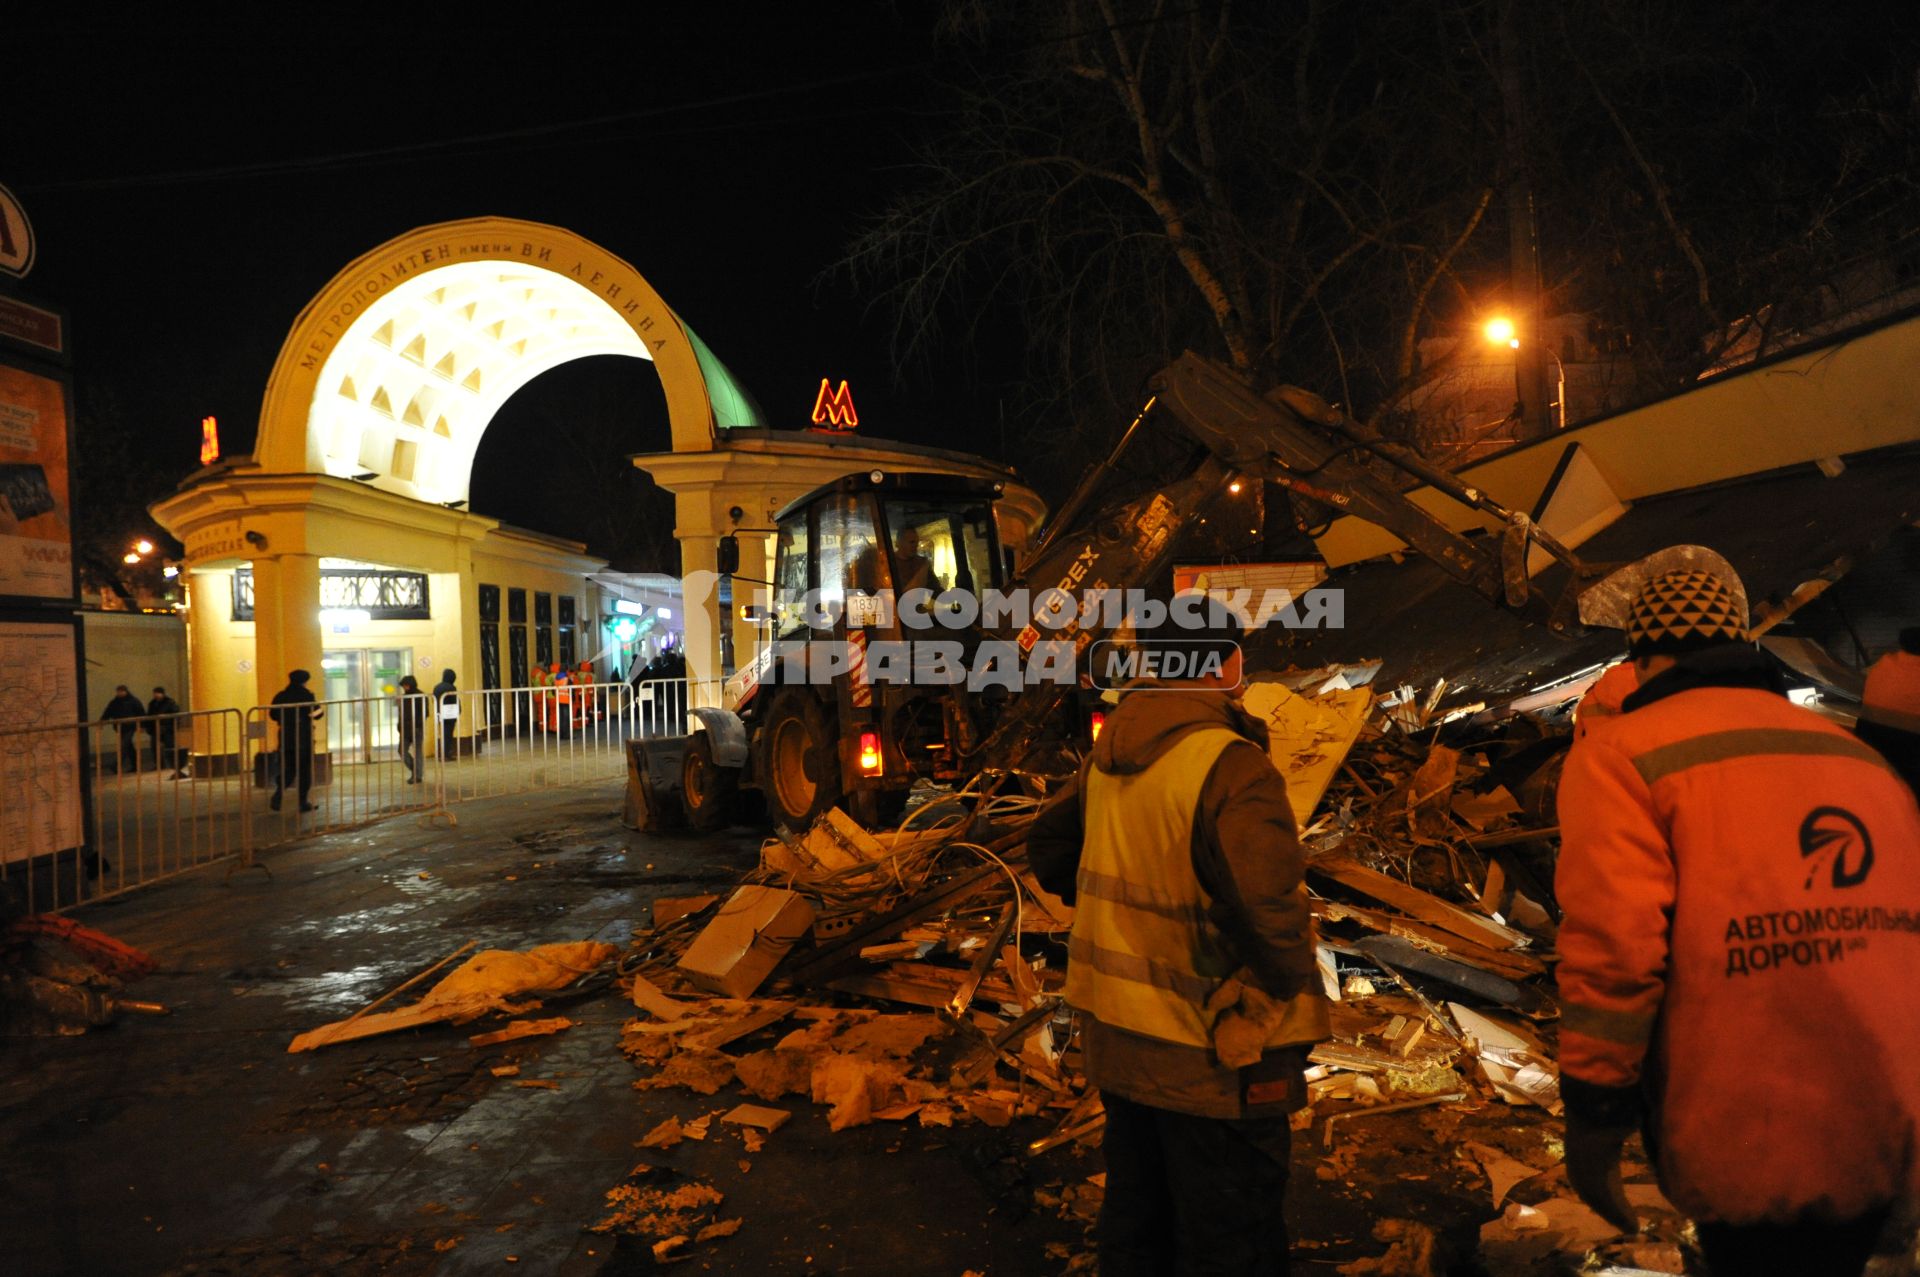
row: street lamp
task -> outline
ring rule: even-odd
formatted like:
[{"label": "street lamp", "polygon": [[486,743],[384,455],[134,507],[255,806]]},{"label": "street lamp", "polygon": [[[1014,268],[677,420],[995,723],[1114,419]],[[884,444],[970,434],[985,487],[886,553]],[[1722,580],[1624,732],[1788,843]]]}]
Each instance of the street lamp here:
[{"label": "street lamp", "polygon": [[[1503,344],[1517,351],[1521,345],[1514,322],[1502,315],[1488,320],[1483,329],[1486,339],[1493,344]],[[1558,355],[1544,342],[1537,347],[1549,356],[1554,363],[1556,372],[1556,398],[1554,403],[1557,429],[1564,429],[1566,425],[1566,410],[1565,393],[1566,381],[1564,367]],[[1516,380],[1519,374],[1519,367],[1516,361]]]}]

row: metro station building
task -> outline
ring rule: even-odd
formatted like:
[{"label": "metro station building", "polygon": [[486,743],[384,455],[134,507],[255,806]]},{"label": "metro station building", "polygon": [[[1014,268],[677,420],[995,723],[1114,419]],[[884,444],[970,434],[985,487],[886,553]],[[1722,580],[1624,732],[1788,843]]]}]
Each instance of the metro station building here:
[{"label": "metro station building", "polygon": [[669,628],[683,634],[696,701],[717,699],[725,625],[736,662],[756,651],[756,627],[709,589],[689,590],[678,608],[612,574],[580,544],[512,527],[468,508],[471,467],[485,429],[507,398],[540,374],[579,357],[617,353],[651,361],[662,380],[672,448],[606,465],[637,464],[673,495],[683,575],[714,572],[719,538],[738,536],[742,577],[770,578],[773,513],[824,482],[872,469],[934,471],[1002,482],[1002,542],[1022,547],[1044,508],[1007,467],[971,455],[852,436],[772,428],[742,384],[630,264],[564,228],[488,217],[421,228],[384,244],[343,269],[296,318],[267,382],[253,454],[220,460],[191,476],[151,512],[184,546],[192,709],[264,705],[297,667],[312,670],[322,699],[387,695],[406,671],[428,688],[450,667],[463,689],[526,686],[532,666],[593,660],[599,678],[618,677],[614,656]]}]

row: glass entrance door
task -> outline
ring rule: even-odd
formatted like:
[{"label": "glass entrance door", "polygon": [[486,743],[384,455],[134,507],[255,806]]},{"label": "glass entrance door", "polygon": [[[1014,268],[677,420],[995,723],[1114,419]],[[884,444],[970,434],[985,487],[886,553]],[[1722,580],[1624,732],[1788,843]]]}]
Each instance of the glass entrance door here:
[{"label": "glass entrance door", "polygon": [[411,668],[411,648],[380,649],[335,649],[323,653],[324,701],[361,701],[353,705],[337,705],[325,717],[328,748],[338,763],[361,763],[397,758],[398,682]]}]

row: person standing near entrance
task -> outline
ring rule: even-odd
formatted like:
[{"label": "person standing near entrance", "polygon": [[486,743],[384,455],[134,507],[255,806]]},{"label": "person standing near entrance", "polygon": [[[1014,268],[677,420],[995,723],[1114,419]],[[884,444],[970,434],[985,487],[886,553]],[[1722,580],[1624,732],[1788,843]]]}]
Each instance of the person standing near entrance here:
[{"label": "person standing near entrance", "polygon": [[455,756],[455,732],[458,714],[458,700],[455,671],[451,668],[445,668],[440,681],[432,690],[433,713],[439,724],[441,758],[445,761],[451,761]]},{"label": "person standing near entrance", "polygon": [[148,720],[141,725],[153,742],[156,769],[173,770],[175,779],[181,779],[187,773],[175,754],[177,721],[175,717],[182,712],[178,703],[169,696],[164,688],[156,686],[145,710]]},{"label": "person standing near entrance", "polygon": [[140,727],[137,720],[145,715],[146,709],[125,685],[117,685],[113,696],[102,711],[102,720],[115,723],[118,734],[118,771],[123,774],[137,770],[139,759],[138,739]]},{"label": "person standing near entrance", "polygon": [[422,782],[427,704],[413,675],[409,674],[402,677],[398,686],[398,720],[399,752],[408,772],[408,784],[418,784]]},{"label": "person standing near entrance", "polygon": [[1583,1200],[1624,1232],[1637,1226],[1619,1178],[1623,1143],[1642,1129],[1663,1191],[1695,1223],[1709,1271],[1717,1277],[1859,1277],[1890,1211],[1914,1199],[1920,1134],[1920,983],[1912,979],[1920,948],[1913,904],[1920,899],[1920,807],[1883,758],[1836,724],[1789,701],[1768,657],[1751,644],[1741,597],[1714,573],[1687,570],[1655,577],[1631,605],[1626,636],[1641,682],[1616,717],[1596,726],[1569,752],[1557,796],[1562,838],[1555,883],[1560,906],[1561,1069],[1568,1179]]},{"label": "person standing near entrance", "polygon": [[312,723],[324,715],[324,708],[316,706],[316,698],[308,686],[311,676],[306,669],[296,669],[290,672],[288,685],[272,698],[272,715],[279,733],[278,768],[274,792],[269,801],[270,810],[280,811],[283,794],[291,776],[296,781],[300,812],[310,812],[317,809],[308,800],[312,782],[313,756]]},{"label": "person standing near entrance", "polygon": [[1030,862],[1042,886],[1075,904],[1065,997],[1081,1016],[1087,1078],[1106,1104],[1106,1196],[1095,1228],[1101,1277],[1144,1277],[1175,1273],[1286,1274],[1289,1246],[1283,1211],[1291,1142],[1290,1114],[1306,1105],[1304,1070],[1308,1044],[1328,1038],[1328,1008],[1319,991],[1303,860],[1284,780],[1267,756],[1267,728],[1239,704],[1241,625],[1226,605],[1209,601],[1204,627],[1146,633],[1158,648],[1231,654],[1208,676],[1183,682],[1138,682],[1124,690],[1081,772],[1042,810],[1029,830]]}]

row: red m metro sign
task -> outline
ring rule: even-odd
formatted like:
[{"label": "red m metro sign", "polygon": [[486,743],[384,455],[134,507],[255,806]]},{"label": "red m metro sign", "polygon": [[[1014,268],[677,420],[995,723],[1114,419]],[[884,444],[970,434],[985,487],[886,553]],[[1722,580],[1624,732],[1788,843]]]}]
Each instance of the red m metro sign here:
[{"label": "red m metro sign", "polygon": [[843,379],[836,390],[831,388],[829,379],[822,378],[811,418],[815,426],[832,431],[849,432],[858,427],[858,417],[847,380]]}]

